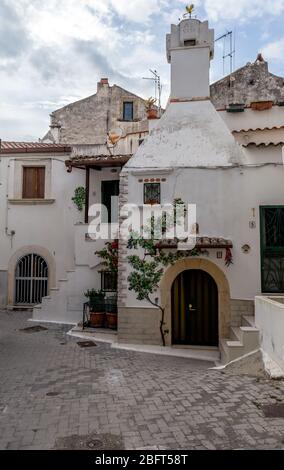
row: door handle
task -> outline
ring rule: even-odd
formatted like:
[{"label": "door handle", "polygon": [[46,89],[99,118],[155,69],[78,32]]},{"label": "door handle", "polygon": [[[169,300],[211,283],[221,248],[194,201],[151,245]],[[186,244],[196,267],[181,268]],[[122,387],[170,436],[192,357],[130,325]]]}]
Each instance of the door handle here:
[{"label": "door handle", "polygon": [[189,311],[196,311],[196,309],[194,309],[192,304],[189,304]]}]

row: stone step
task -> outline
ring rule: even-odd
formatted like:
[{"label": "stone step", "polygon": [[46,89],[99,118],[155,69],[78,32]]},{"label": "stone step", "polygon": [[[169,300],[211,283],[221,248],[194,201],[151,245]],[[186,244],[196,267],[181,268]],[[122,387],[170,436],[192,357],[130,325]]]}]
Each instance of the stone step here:
[{"label": "stone step", "polygon": [[242,326],[246,326],[255,328],[255,317],[253,316],[248,315],[244,315],[242,318]]},{"label": "stone step", "polygon": [[259,339],[259,333],[260,333],[258,329],[253,327],[234,327],[230,330],[232,330],[232,334],[233,338],[243,344],[246,353],[248,353],[257,349],[258,349],[260,344]]},{"label": "stone step", "polygon": [[220,341],[221,358],[221,362],[224,364],[228,363],[244,355],[245,354],[245,350],[244,346],[241,342],[237,340],[232,340],[224,339]]}]

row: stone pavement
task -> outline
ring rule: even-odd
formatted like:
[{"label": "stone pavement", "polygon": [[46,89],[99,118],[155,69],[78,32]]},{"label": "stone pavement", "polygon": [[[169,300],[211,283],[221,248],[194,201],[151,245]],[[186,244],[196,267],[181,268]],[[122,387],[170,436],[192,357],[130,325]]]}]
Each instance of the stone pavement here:
[{"label": "stone pavement", "polygon": [[173,449],[284,449],[284,418],[265,418],[261,405],[284,402],[284,382],[246,376],[230,375],[208,369],[212,364],[182,358],[162,356],[112,349],[107,344],[97,343],[97,347],[82,349],[77,344],[77,340],[66,336],[69,327],[48,325],[48,330],[31,333],[19,331],[23,327],[35,325],[26,321],[30,314],[19,312],[0,312],[0,449],[48,449],[66,447],[66,441],[72,447],[80,448],[89,439],[89,448],[101,441],[102,448],[110,446],[128,449],[154,448]]}]

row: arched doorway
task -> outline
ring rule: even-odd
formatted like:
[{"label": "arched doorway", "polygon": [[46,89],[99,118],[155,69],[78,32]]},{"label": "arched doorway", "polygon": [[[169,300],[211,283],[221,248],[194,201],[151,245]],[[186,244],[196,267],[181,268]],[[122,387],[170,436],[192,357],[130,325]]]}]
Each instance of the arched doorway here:
[{"label": "arched doorway", "polygon": [[48,265],[45,259],[41,256],[35,253],[30,253],[23,256],[17,261],[15,272],[15,305],[33,305],[41,303],[43,297],[47,296],[48,292],[48,282],[49,274]]},{"label": "arched doorway", "polygon": [[190,269],[182,272],[178,275],[173,283],[171,295],[172,306],[172,344],[181,345],[203,346],[205,347],[210,346],[214,347],[218,346],[219,342],[218,309],[218,288],[216,282],[210,274],[200,269]]}]

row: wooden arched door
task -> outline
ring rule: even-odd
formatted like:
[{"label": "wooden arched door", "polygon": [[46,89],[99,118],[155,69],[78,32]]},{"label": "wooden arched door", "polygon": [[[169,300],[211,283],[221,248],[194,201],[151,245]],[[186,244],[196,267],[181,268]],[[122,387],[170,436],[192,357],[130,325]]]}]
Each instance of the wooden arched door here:
[{"label": "wooden arched door", "polygon": [[173,283],[172,290],[172,344],[181,345],[208,346],[218,346],[219,341],[218,334],[218,289],[215,280],[206,272],[202,270],[188,270],[181,273]]}]

